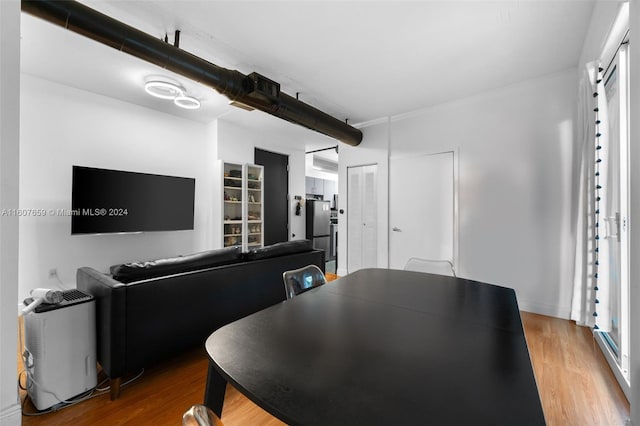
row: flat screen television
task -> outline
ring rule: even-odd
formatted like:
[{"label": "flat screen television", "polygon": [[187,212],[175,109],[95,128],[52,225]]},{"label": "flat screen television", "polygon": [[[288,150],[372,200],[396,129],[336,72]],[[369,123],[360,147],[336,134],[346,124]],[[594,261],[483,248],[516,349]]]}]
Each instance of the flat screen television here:
[{"label": "flat screen television", "polygon": [[194,229],[195,178],[187,178],[77,166],[73,166],[72,175],[72,191],[71,234],[91,234],[159,231],[190,230]]}]

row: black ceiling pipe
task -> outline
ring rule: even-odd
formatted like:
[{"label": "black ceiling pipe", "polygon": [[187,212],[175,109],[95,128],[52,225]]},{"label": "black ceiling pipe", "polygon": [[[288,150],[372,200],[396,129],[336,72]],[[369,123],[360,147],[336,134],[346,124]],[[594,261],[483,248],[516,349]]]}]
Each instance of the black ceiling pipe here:
[{"label": "black ceiling pipe", "polygon": [[361,131],[315,108],[279,91],[277,83],[277,95],[261,96],[258,89],[256,79],[235,70],[230,70],[216,65],[103,14],[75,1],[45,0],[22,0],[21,5],[22,11],[41,18],[99,42],[211,87],[231,100],[247,105],[293,123],[298,124],[353,146],[359,145],[362,139]]}]

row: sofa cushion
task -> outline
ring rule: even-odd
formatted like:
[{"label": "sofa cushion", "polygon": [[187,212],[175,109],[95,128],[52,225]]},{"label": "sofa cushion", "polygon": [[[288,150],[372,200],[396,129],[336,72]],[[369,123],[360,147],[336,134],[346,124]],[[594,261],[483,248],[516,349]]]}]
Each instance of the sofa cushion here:
[{"label": "sofa cushion", "polygon": [[297,253],[307,252],[313,250],[312,241],[310,240],[296,240],[294,241],[282,242],[260,248],[252,248],[244,255],[246,260],[256,260],[263,259]]},{"label": "sofa cushion", "polygon": [[167,275],[175,274],[218,266],[240,262],[242,258],[241,246],[230,247],[202,252],[184,256],[149,261],[133,262],[111,266],[110,271],[114,279],[119,281],[125,283]]}]

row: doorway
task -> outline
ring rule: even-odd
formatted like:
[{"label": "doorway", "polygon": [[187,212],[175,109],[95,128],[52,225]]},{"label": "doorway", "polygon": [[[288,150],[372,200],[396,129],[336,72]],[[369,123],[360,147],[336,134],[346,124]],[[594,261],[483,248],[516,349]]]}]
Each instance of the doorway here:
[{"label": "doorway", "polygon": [[288,172],[288,156],[256,148],[254,154],[254,160],[255,164],[262,165],[264,169],[263,183],[264,187],[264,245],[269,245],[289,240],[289,198],[288,183],[289,179]]}]

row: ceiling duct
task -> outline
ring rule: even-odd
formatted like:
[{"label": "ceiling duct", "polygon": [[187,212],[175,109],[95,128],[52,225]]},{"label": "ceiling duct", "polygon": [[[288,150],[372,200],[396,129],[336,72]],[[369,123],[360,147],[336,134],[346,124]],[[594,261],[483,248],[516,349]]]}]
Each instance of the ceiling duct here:
[{"label": "ceiling duct", "polygon": [[208,86],[229,98],[233,102],[266,112],[277,117],[321,133],[353,146],[359,145],[362,139],[361,131],[281,91],[278,83],[256,73],[245,75],[241,72],[220,67],[181,49],[105,15],[75,1],[46,0],[42,1],[21,0],[22,11],[41,18],[72,31]]}]

